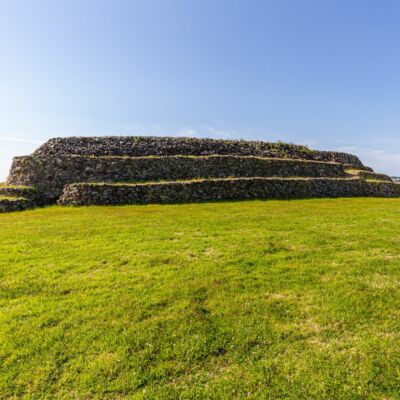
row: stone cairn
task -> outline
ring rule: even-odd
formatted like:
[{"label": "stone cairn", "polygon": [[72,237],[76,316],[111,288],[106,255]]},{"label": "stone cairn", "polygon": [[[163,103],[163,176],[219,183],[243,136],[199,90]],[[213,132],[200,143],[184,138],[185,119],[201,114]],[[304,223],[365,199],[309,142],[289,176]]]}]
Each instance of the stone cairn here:
[{"label": "stone cairn", "polygon": [[229,200],[276,198],[345,197],[361,196],[392,197],[400,196],[400,185],[393,182],[388,176],[376,173],[365,165],[354,155],[336,152],[315,151],[303,146],[281,143],[270,143],[258,141],[235,141],[189,138],[157,137],[115,137],[76,137],[52,139],[37,149],[32,155],[14,158],[7,182],[0,185],[0,212],[26,209],[41,205],[55,203],[66,205],[93,205],[171,203]]}]

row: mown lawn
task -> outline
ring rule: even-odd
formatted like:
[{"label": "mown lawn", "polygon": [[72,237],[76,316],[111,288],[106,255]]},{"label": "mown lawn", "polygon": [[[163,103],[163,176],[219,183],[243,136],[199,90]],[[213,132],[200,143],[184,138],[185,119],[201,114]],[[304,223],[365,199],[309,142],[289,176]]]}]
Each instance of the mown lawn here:
[{"label": "mown lawn", "polygon": [[54,207],[0,215],[0,399],[400,399],[400,200],[380,199],[324,199],[288,201],[254,201],[189,205],[64,208]]}]

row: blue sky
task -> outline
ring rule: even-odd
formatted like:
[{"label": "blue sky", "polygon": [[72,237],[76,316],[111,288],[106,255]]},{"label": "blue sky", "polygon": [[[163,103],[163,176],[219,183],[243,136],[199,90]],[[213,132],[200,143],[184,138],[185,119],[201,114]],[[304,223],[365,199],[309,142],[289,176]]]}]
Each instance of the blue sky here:
[{"label": "blue sky", "polygon": [[77,135],[144,135],[198,136],[286,141],[307,144],[312,148],[348,151],[359,155],[365,163],[382,172],[400,175],[400,1],[393,0],[106,0],[0,0],[0,180],[5,179],[12,156],[29,153],[49,137]]}]

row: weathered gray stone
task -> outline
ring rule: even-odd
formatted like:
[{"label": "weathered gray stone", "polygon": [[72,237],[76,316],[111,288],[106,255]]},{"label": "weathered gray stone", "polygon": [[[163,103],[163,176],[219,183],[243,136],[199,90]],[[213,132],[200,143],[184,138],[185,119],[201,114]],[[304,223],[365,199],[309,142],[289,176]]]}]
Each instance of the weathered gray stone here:
[{"label": "weathered gray stone", "polygon": [[[75,137],[51,139],[29,156],[15,157],[8,179],[8,184],[30,186],[35,189],[35,196],[26,192],[24,197],[33,204],[42,204],[59,200],[59,204],[135,204],[189,202],[219,200],[234,200],[250,198],[381,196],[385,197],[400,196],[400,186],[393,183],[386,175],[374,173],[370,168],[364,166],[358,158],[351,154],[310,150],[306,147],[280,143],[253,142],[187,138],[155,137]],[[23,193],[9,186],[2,195],[16,195]],[[19,207],[17,202],[8,207]]]},{"label": "weathered gray stone", "polygon": [[363,166],[361,162],[356,156],[347,153],[320,151],[311,150],[305,146],[283,143],[273,143],[258,141],[201,139],[201,138],[170,137],[130,136],[125,137],[112,136],[108,137],[79,137],[57,138],[50,140],[35,151],[33,155],[56,156],[65,155],[98,156],[127,156],[131,157],[189,155],[193,156],[208,155],[229,155],[289,158],[323,161],[331,161],[359,166]]},{"label": "weathered gray stone", "polygon": [[317,178],[301,179],[267,178],[237,178],[235,179],[213,179],[193,181],[141,184],[94,184],[86,183],[67,185],[58,204],[71,205],[85,205],[96,204],[100,205],[166,203],[199,202],[221,200],[232,200],[278,198],[338,197],[400,197],[400,185],[388,182],[368,182],[357,178],[347,179]]},{"label": "weathered gray stone", "polygon": [[20,211],[38,206],[38,204],[35,200],[31,199],[21,198],[12,198],[8,199],[0,198],[0,213],[10,212],[15,211]]},{"label": "weathered gray stone", "polygon": [[154,157],[101,157],[61,156],[56,158],[40,156],[34,156],[18,157],[14,159],[8,182],[13,184],[34,186],[49,198],[54,199],[60,196],[65,185],[77,182],[117,182],[140,181],[179,180],[201,178],[252,177],[252,176],[269,177],[275,176],[280,177],[346,177],[344,164],[304,160],[286,159],[270,159],[257,157],[227,156],[200,156],[196,157],[186,156]]}]

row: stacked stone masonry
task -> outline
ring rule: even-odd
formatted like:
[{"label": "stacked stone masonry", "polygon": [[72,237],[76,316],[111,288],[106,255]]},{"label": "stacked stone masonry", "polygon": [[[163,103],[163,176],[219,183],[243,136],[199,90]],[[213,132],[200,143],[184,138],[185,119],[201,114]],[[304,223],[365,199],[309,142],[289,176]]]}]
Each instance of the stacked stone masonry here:
[{"label": "stacked stone masonry", "polygon": [[354,155],[343,153],[311,150],[304,146],[280,143],[214,140],[210,139],[158,137],[73,137],[52,139],[37,149],[32,155],[15,158],[7,182],[8,186],[0,186],[0,195],[20,195],[25,186],[24,198],[38,205],[57,201],[61,204],[133,204],[186,202],[259,198],[365,196],[378,196],[389,197],[398,196],[400,185],[394,184],[388,176],[376,173],[365,165]]},{"label": "stacked stone masonry", "polygon": [[343,179],[321,178],[302,179],[266,178],[238,178],[234,179],[213,179],[207,180],[143,184],[75,184],[67,186],[58,204],[87,205],[94,204],[101,205],[134,204],[199,202],[221,200],[235,200],[273,198],[343,197],[396,197],[400,196],[400,185],[386,182],[368,182],[357,179]]},{"label": "stacked stone masonry", "polygon": [[20,211],[35,207],[40,205],[40,203],[38,203],[32,200],[23,198],[1,198],[0,196],[0,213],[15,211]]},{"label": "stacked stone masonry", "polygon": [[204,178],[249,177],[259,176],[264,177],[300,177],[346,177],[344,164],[290,159],[270,159],[257,157],[229,156],[203,156],[195,157],[191,156],[149,157],[101,157],[59,156],[50,158],[34,156],[15,157],[9,180],[13,184],[35,186],[49,198],[60,198],[65,185],[77,182],[121,182],[144,181],[177,180]]},{"label": "stacked stone masonry", "polygon": [[36,207],[36,206],[43,205],[48,202],[43,194],[39,193],[36,188],[32,187],[20,186],[12,186],[8,185],[0,184],[0,212],[18,211]]},{"label": "stacked stone masonry", "polygon": [[322,161],[331,161],[358,166],[362,166],[361,161],[355,156],[347,153],[320,151],[311,150],[304,146],[282,143],[273,143],[258,141],[218,140],[211,139],[137,136],[120,137],[116,136],[108,137],[80,137],[58,138],[52,139],[36,150],[33,155],[53,156],[70,155],[93,156],[122,156],[135,157],[187,155],[191,156],[210,155],[227,155],[254,156],[270,158],[289,158]]}]

